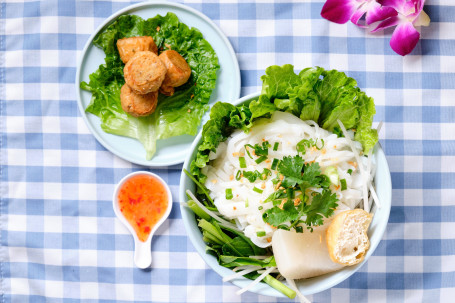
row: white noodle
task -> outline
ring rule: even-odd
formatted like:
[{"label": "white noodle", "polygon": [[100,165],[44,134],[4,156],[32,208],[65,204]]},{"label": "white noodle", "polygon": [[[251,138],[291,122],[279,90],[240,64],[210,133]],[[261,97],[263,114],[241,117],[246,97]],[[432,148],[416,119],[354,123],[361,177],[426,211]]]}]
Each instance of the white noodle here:
[{"label": "white noodle", "polygon": [[348,141],[349,144],[354,154],[359,167],[362,178],[363,199],[364,201],[364,210],[368,212],[369,212],[368,194],[367,189],[367,185],[365,181],[365,174],[363,166],[363,162],[361,162],[360,157],[357,151],[354,146],[354,145],[349,136],[346,129],[343,124],[340,120],[337,120],[338,123],[343,133],[343,134]]},{"label": "white noodle", "polygon": [[237,295],[240,295],[245,292],[251,289],[252,288],[265,278],[269,273],[273,271],[276,267],[270,267],[263,273],[251,283],[245,287],[236,292]]},{"label": "white noodle", "polygon": [[[368,198],[368,185],[367,181],[371,180],[371,172],[376,168],[375,163],[371,162],[367,172],[367,158],[363,163],[359,157],[359,153],[362,149],[360,142],[352,141],[347,133],[344,137],[340,137],[320,127],[313,121],[303,121],[291,114],[282,112],[275,112],[270,119],[264,119],[256,123],[247,134],[240,130],[233,132],[227,140],[221,143],[215,152],[210,154],[211,160],[204,169],[207,179],[204,184],[208,189],[221,218],[226,220],[222,222],[234,220],[237,229],[242,231],[255,245],[263,248],[270,247],[272,237],[276,229],[265,223],[262,216],[265,211],[273,207],[273,202],[262,203],[265,199],[275,191],[275,185],[272,181],[277,175],[277,170],[272,170],[271,165],[273,159],[281,159],[286,156],[293,156],[297,155],[296,145],[303,139],[317,141],[317,147],[321,149],[307,148],[305,154],[300,156],[308,163],[314,161],[320,164],[322,174],[330,166],[334,166],[337,170],[340,179],[346,179],[347,190],[341,191],[340,187],[331,187],[333,192],[337,194],[339,205],[343,205],[351,209],[358,207],[364,197]],[[270,145],[268,152],[268,160],[260,163],[254,162],[258,157],[254,155],[252,147],[246,147],[253,158],[249,158],[244,145],[261,145],[264,141],[268,141]],[[271,169],[271,176],[251,182],[240,174],[245,171],[258,171],[262,173],[266,168]],[[247,168],[240,168],[239,157],[244,157]],[[232,190],[233,199],[226,199],[226,189]],[[308,188],[314,192],[321,192],[322,188]],[[278,149],[273,151],[274,143],[278,143]],[[370,204],[367,199],[364,203],[367,209]],[[262,193],[253,190],[254,186],[262,191]],[[325,145],[321,148],[323,139]],[[266,236],[258,236],[258,231],[262,235]],[[228,227],[233,228],[231,223]],[[351,173],[347,172],[352,169]]]}]

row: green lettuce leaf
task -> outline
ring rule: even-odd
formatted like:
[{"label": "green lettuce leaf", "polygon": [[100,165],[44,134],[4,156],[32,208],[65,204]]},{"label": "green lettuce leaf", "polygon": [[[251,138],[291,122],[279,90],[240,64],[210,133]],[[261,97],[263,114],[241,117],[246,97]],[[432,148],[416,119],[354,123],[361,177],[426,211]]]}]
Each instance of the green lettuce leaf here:
[{"label": "green lettuce leaf", "polygon": [[211,118],[204,126],[202,134],[202,142],[195,160],[191,163],[191,171],[203,184],[207,178],[201,171],[208,161],[210,151],[215,151],[219,143],[225,140],[236,129],[247,131],[261,118],[269,118],[276,110],[289,112],[303,120],[312,120],[316,122],[322,127],[332,132],[339,133],[338,120],[342,122],[346,128],[356,130],[355,139],[361,143],[366,154],[378,141],[377,131],[371,128],[375,111],[374,101],[358,88],[355,80],[336,70],[327,71],[320,67],[303,69],[297,76],[294,72],[292,64],[282,66],[271,66],[265,70],[265,75],[261,77],[263,84],[261,94],[258,99],[249,103],[249,112],[244,105],[241,109],[230,104],[218,103],[212,108]]},{"label": "green lettuce leaf", "polygon": [[249,107],[251,111],[253,119],[254,118],[261,117],[272,113],[276,111],[277,110],[277,106],[273,103],[270,100],[266,95],[260,95],[260,97],[256,100],[251,101]]},{"label": "green lettuce leaf", "polygon": [[[207,104],[216,83],[217,72],[219,68],[218,59],[213,49],[197,29],[191,28],[180,22],[175,14],[169,13],[165,16],[158,16],[146,20],[134,15],[127,15],[121,16],[114,22],[96,36],[93,43],[106,53],[105,64],[101,65],[98,70],[91,74],[89,83],[81,82],[81,88],[90,91],[92,95],[92,100],[86,111],[98,116],[101,120],[101,127],[105,132],[137,139],[144,145],[147,160],[151,159],[156,151],[156,140],[187,134],[195,135],[203,115],[209,108]],[[192,74],[187,83],[175,89],[174,95],[170,96],[159,95],[157,110],[150,116],[137,118],[125,113],[121,108],[120,99],[120,89],[124,83],[123,74],[124,65],[121,60],[116,45],[117,40],[122,38],[144,35],[152,36],[155,42],[160,50],[174,49],[183,56],[191,68]]]},{"label": "green lettuce leaf", "polygon": [[263,82],[261,94],[267,96],[270,100],[283,98],[288,98],[287,90],[294,87],[302,84],[302,81],[300,77],[294,73],[294,69],[293,65],[287,64],[280,67],[275,65],[269,67],[265,70],[265,74],[260,78]]},{"label": "green lettuce leaf", "polygon": [[364,148],[364,152],[367,153],[373,148],[378,140],[377,130],[371,128],[374,116],[376,112],[373,98],[368,97],[362,92],[359,96],[359,111],[360,117],[357,126],[357,130],[355,134],[355,140],[361,142]]}]

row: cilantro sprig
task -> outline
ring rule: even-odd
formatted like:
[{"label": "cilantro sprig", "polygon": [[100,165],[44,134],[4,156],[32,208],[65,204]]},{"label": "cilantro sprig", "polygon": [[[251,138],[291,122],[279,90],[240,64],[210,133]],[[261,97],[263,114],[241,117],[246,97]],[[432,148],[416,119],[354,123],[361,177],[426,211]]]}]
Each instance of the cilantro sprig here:
[{"label": "cilantro sprig", "polygon": [[[323,224],[323,219],[332,216],[334,211],[338,205],[337,202],[338,200],[335,193],[333,193],[328,189],[324,189],[321,193],[317,193],[313,198],[312,202],[308,205],[306,202],[300,203],[296,206],[293,200],[287,200],[280,209],[280,206],[275,206],[267,210],[263,215],[263,220],[270,225],[277,227],[287,222],[291,223],[291,227],[297,227],[297,224],[303,223],[312,231],[314,226],[318,226]],[[304,216],[307,217],[303,220],[299,219]]]},{"label": "cilantro sprig", "polygon": [[[319,163],[306,163],[300,155],[284,157],[279,163],[277,167],[278,175],[273,181],[278,189],[263,202],[273,202],[273,207],[264,212],[263,216],[263,220],[267,223],[278,228],[293,228],[299,232],[303,229],[298,225],[302,223],[306,225],[312,232],[313,226],[323,225],[323,217],[329,218],[338,205],[336,194],[331,192],[329,188],[330,182],[327,177],[321,173]],[[322,193],[313,193],[311,203],[309,203],[309,198],[306,194],[306,189],[311,187],[322,188]],[[289,222],[290,226],[284,224]],[[293,198],[297,195],[297,198]]]},{"label": "cilantro sprig", "polygon": [[281,180],[281,186],[285,187],[295,187],[297,184],[303,192],[308,187],[328,187],[329,183],[327,183],[325,175],[321,174],[319,163],[315,162],[306,164],[301,156],[297,155],[293,157],[289,156],[283,158],[279,163],[277,167],[278,172],[283,176],[283,180]]}]

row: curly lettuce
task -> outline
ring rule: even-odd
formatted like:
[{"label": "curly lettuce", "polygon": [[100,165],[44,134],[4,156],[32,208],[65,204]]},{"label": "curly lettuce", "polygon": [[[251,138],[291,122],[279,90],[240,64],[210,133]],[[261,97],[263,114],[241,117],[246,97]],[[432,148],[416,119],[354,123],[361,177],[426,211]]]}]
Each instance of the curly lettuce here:
[{"label": "curly lettuce", "polygon": [[268,117],[277,110],[291,113],[303,120],[312,120],[318,123],[323,128],[339,134],[338,119],[342,122],[347,129],[353,129],[355,133],[355,139],[362,144],[364,153],[368,153],[378,141],[378,135],[376,130],[372,128],[373,117],[375,113],[374,99],[369,97],[357,87],[357,83],[353,78],[347,77],[345,73],[334,70],[327,71],[319,67],[303,69],[298,75],[294,73],[294,67],[288,64],[281,66],[270,66],[261,78],[263,82],[261,93],[258,99],[250,102],[249,106],[243,106],[237,107],[227,103],[218,102],[213,107],[210,114],[210,120],[204,125],[202,133],[202,143],[199,147],[196,158],[191,165],[191,172],[201,183],[205,182],[206,176],[201,172],[201,168],[205,167],[209,160],[209,155],[211,151],[215,152],[219,142],[226,140],[235,129],[242,129],[247,132],[258,118]]},{"label": "curly lettuce", "polygon": [[[99,66],[98,70],[89,76],[89,83],[81,82],[81,88],[92,92],[92,99],[85,111],[97,115],[101,120],[101,128],[107,133],[134,138],[142,143],[146,151],[146,159],[150,160],[156,152],[156,140],[187,134],[192,135],[196,134],[203,115],[209,108],[208,103],[212,92],[215,87],[219,65],[217,55],[211,46],[203,37],[199,30],[191,28],[180,22],[175,14],[169,13],[165,16],[157,15],[156,17],[145,20],[135,15],[125,15],[118,18],[95,37],[93,44],[103,50],[106,55],[105,63]],[[120,101],[120,89],[125,82],[123,76],[123,69],[124,65],[120,58],[116,45],[118,39],[136,36],[152,36],[159,50],[173,49],[183,56],[188,63],[192,71],[192,75],[186,84],[175,89],[174,95],[170,96],[159,95],[157,110],[150,116],[137,118],[125,113],[122,109]]]}]

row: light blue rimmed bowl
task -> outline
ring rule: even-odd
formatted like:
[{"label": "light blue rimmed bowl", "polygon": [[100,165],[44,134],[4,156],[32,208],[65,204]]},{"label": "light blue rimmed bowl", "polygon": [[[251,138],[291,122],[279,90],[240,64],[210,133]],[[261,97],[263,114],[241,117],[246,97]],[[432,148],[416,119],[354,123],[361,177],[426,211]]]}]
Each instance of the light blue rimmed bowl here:
[{"label": "light blue rimmed bowl", "polygon": [[[374,205],[372,209],[374,216],[368,232],[370,243],[370,248],[367,253],[363,262],[353,266],[347,267],[335,272],[308,279],[297,280],[296,284],[300,291],[304,295],[309,295],[326,290],[338,284],[346,279],[356,272],[362,266],[366,263],[375,250],[382,238],[385,231],[389,216],[391,207],[391,196],[392,192],[391,177],[387,161],[384,152],[378,143],[373,153],[377,166],[375,177],[376,192],[381,203],[381,209]],[[223,277],[233,274],[232,270],[219,265],[215,257],[206,253],[205,250],[206,245],[202,239],[202,235],[199,229],[193,212],[186,207],[180,206],[181,213],[186,230],[191,241],[198,252],[208,265],[221,276]],[[182,171],[180,182],[180,188],[179,197],[180,201],[186,201],[187,199],[185,191],[188,189],[195,193],[195,184]],[[264,283],[260,283],[250,290],[258,294],[277,297],[285,297],[281,293]],[[197,148],[201,142],[201,133],[199,133],[192,145],[189,153],[184,163],[183,168],[190,171],[190,164],[195,157],[197,152]],[[245,96],[232,104],[239,105],[248,104],[253,100],[257,99],[260,93],[256,93]],[[243,287],[247,286],[252,281],[245,278],[231,280],[236,286]]]}]

